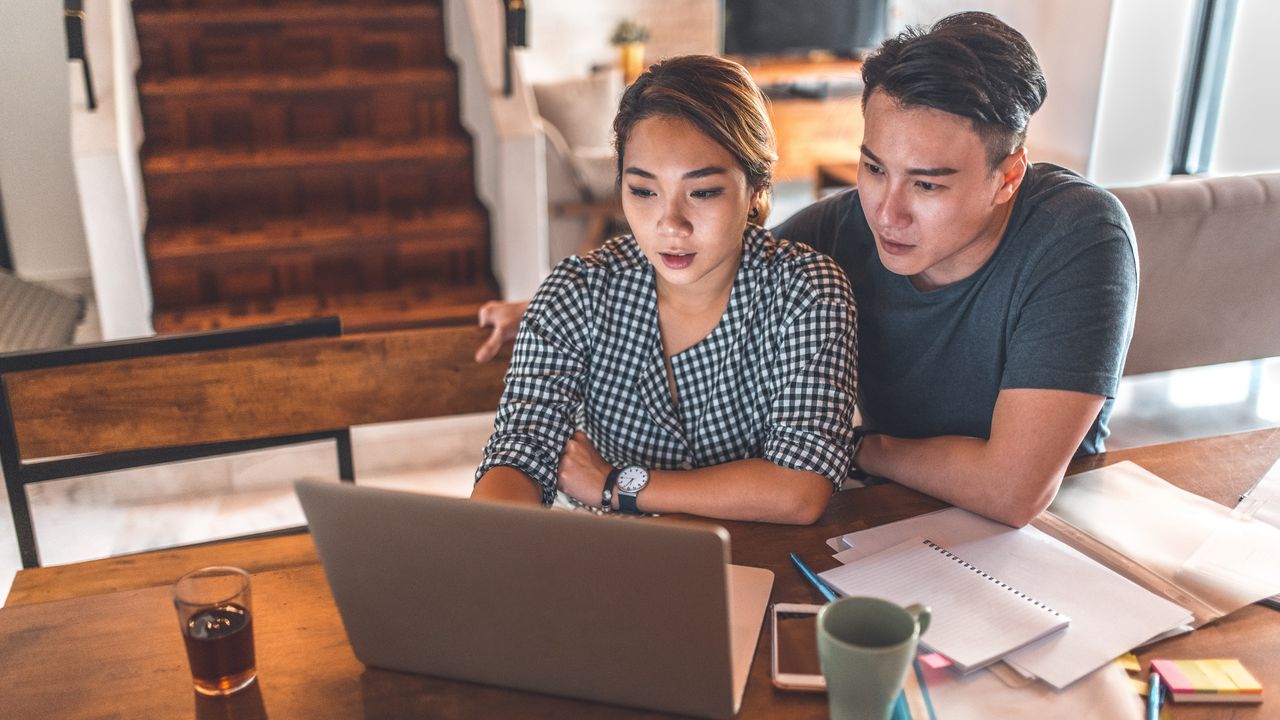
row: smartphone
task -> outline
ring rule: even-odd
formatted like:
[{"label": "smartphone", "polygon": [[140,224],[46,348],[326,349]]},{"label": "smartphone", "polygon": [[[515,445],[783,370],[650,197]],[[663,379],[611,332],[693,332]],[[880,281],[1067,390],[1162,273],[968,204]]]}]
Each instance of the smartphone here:
[{"label": "smartphone", "polygon": [[772,623],[772,655],[771,670],[773,685],[783,689],[823,692],[826,688],[819,663],[816,639],[816,616],[821,606],[812,604],[776,603],[771,607]]}]

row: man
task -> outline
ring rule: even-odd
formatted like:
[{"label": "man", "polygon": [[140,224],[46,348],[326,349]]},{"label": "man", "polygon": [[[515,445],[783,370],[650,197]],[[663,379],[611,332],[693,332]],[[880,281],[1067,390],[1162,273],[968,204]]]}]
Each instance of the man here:
[{"label": "man", "polygon": [[[949,16],[927,30],[911,29],[887,41],[863,65],[864,132],[858,187],[814,203],[773,230],[776,236],[805,242],[833,256],[851,277],[859,314],[859,404],[865,428],[854,447],[858,468],[1013,526],[1025,525],[1051,503],[1073,454],[1100,452],[1132,328],[1137,289],[1137,252],[1128,218],[1116,198],[1061,167],[1030,163],[1024,145],[1029,118],[1041,105],[1048,90],[1035,53],[1021,34],[987,13],[968,12]],[[495,335],[477,357],[516,331],[511,308],[482,309],[481,324],[495,324]]]}]

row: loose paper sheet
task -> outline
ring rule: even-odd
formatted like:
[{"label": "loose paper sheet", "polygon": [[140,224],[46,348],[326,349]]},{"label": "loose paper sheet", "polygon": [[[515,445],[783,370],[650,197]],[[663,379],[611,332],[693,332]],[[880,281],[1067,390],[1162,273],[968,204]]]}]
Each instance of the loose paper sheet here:
[{"label": "loose paper sheet", "polygon": [[1130,461],[1067,477],[1049,511],[1131,560],[1156,573],[1211,605],[1221,616],[1280,591],[1280,529],[1249,517],[1242,517],[1223,506],[1172,485]]}]

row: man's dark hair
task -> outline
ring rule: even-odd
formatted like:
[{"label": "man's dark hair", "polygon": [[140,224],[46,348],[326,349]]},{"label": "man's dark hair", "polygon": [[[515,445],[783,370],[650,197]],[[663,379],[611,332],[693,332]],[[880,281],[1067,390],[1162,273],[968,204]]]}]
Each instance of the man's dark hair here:
[{"label": "man's dark hair", "polygon": [[930,28],[911,27],[884,42],[863,64],[863,108],[874,91],[880,89],[903,106],[932,108],[970,119],[987,150],[989,165],[994,169],[1000,161],[1023,144],[1030,116],[1040,108],[1047,94],[1046,82],[1035,52],[1022,34],[987,12],[962,12],[945,17]]}]

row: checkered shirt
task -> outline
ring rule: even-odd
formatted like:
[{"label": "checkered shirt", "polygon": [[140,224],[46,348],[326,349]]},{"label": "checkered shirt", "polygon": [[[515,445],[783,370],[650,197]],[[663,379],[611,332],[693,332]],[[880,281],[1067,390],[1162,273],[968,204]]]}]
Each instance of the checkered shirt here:
[{"label": "checkered shirt", "polygon": [[767,230],[750,224],[744,234],[742,261],[723,318],[705,339],[671,358],[679,406],[669,391],[659,330],[654,270],[632,236],[617,237],[587,256],[566,258],[555,268],[532,299],[518,333],[500,407],[476,479],[495,466],[513,466],[541,485],[544,504],[555,500],[560,452],[575,429],[581,429],[606,461],[615,466],[638,465],[657,470],[684,470],[761,457],[780,466],[823,474],[838,490],[849,469],[856,390],[856,319],[853,295],[843,271],[829,258],[800,243],[774,239]]}]

